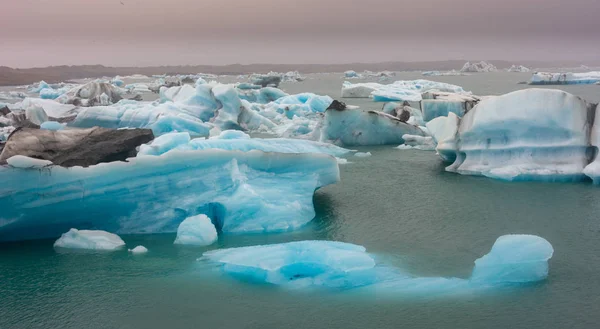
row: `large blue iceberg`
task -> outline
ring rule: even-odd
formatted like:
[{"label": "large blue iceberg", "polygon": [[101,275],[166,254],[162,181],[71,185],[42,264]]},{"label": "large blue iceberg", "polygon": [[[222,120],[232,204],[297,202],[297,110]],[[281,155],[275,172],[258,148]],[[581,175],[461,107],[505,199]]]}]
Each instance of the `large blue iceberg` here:
[{"label": "large blue iceberg", "polygon": [[47,164],[40,166],[0,166],[0,241],[56,237],[71,228],[105,230],[109,232],[121,234],[175,232],[185,218],[201,214],[209,216],[219,230],[226,233],[265,232],[287,231],[299,228],[314,218],[313,195],[316,189],[339,181],[339,170],[335,157],[323,154],[293,154],[212,150],[198,151],[172,151],[160,156],[139,156],[124,162],[111,162],[83,168],[77,167],[66,168]]},{"label": "large blue iceberg", "polygon": [[422,99],[421,93],[433,90],[442,92],[459,93],[466,93],[462,87],[455,85],[427,80],[420,79],[418,80],[406,80],[396,81],[390,84],[368,83],[361,83],[353,84],[349,82],[344,82],[342,89],[342,97],[347,98],[367,98],[372,97],[374,101],[380,102],[397,101],[412,101],[417,102]]},{"label": "large blue iceberg", "polygon": [[299,241],[280,244],[224,249],[205,252],[200,260],[206,260],[221,264],[223,272],[245,281],[264,283],[293,288],[320,287],[342,289],[363,288],[390,293],[404,293],[435,294],[452,292],[459,293],[509,284],[538,282],[548,277],[548,260],[553,256],[553,249],[550,243],[541,237],[530,235],[507,235],[499,238],[488,254],[477,260],[471,278],[467,279],[435,277],[419,277],[411,275],[401,269],[384,265],[373,256],[367,253],[364,247],[347,243],[328,241]]},{"label": "large blue iceberg", "polygon": [[[573,181],[585,178],[583,170],[590,163],[591,150],[590,135],[592,128],[596,105],[588,103],[576,96],[560,90],[538,89],[526,89],[495,97],[489,97],[483,100],[460,120],[446,120],[448,127],[429,127],[438,142],[438,152],[446,159],[455,161],[446,170],[463,174],[479,175],[507,180]],[[440,135],[444,135],[444,141],[440,140]],[[453,150],[456,156],[450,156]]]},{"label": "large blue iceberg", "polygon": [[530,82],[531,85],[551,85],[574,84],[594,84],[600,82],[600,72],[596,72],[592,72],[578,73],[557,73],[541,72],[537,72],[533,74]]},{"label": "large blue iceberg", "polygon": [[172,133],[163,135],[157,138],[149,144],[140,146],[140,150],[138,154],[153,155],[159,155],[172,150],[199,150],[216,149],[242,151],[258,150],[266,152],[293,153],[320,153],[340,157],[351,151],[331,144],[298,139],[276,138],[250,138],[250,136],[240,131],[233,131],[229,130],[221,132],[221,135],[207,139],[200,138],[192,139],[188,133]]}]

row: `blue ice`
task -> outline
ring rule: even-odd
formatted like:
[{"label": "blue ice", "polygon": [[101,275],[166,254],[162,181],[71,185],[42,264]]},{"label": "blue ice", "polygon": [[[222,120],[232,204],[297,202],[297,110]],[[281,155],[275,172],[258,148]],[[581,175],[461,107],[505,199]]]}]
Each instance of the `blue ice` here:
[{"label": "blue ice", "polygon": [[173,133],[164,135],[157,138],[149,144],[140,146],[139,155],[160,155],[173,150],[199,150],[216,149],[247,152],[253,150],[258,150],[266,152],[293,153],[320,153],[338,157],[343,156],[351,151],[328,143],[296,139],[278,138],[253,138],[242,132],[229,130],[222,132],[220,136],[212,137],[208,139],[191,139],[188,133]]},{"label": "blue ice", "polygon": [[316,189],[339,181],[339,169],[335,158],[324,154],[293,154],[212,150],[198,151],[172,151],[160,156],[138,156],[126,162],[103,163],[85,168],[79,167],[66,168],[57,166],[27,169],[8,166],[0,167],[0,241],[56,237],[71,228],[102,230],[119,234],[175,232],[185,218],[205,213],[225,233],[268,232],[290,231],[303,226],[314,218],[313,195]]},{"label": "blue ice", "polygon": [[548,260],[552,257],[553,249],[549,242],[539,236],[525,235],[507,235],[499,238],[493,246],[491,252],[475,261],[475,268],[470,279],[435,277],[420,277],[412,275],[400,268],[387,266],[368,253],[364,247],[347,243],[328,241],[300,241],[278,244],[214,250],[204,253],[201,259],[221,264],[223,272],[241,280],[256,283],[265,283],[285,287],[298,288],[319,287],[341,289],[359,288],[377,293],[396,294],[422,294],[431,295],[451,293],[456,294],[514,284],[530,283],[545,280],[548,275]]},{"label": "blue ice", "polygon": [[64,129],[64,125],[58,122],[54,121],[45,121],[47,122],[43,122],[40,126],[41,129],[50,130],[51,130],[55,131]]}]

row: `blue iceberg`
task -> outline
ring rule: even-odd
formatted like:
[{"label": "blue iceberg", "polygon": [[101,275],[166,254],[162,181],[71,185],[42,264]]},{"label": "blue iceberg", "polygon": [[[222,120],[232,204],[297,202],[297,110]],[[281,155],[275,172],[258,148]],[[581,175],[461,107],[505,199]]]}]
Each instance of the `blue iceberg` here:
[{"label": "blue iceberg", "polygon": [[139,154],[144,155],[160,155],[172,150],[201,150],[216,149],[247,152],[253,150],[258,150],[266,152],[293,153],[320,153],[338,157],[343,156],[351,151],[331,144],[304,140],[280,138],[253,138],[242,132],[229,130],[222,132],[220,136],[204,139],[200,138],[192,140],[188,133],[173,133],[164,135],[157,138],[150,144],[141,145]]},{"label": "blue iceberg", "polygon": [[600,72],[596,72],[592,72],[576,73],[559,73],[539,72],[535,72],[532,76],[530,83],[532,85],[552,85],[575,84],[595,84],[600,82]]},{"label": "blue iceberg", "polygon": [[397,118],[386,113],[374,111],[363,111],[359,109],[351,109],[339,110],[331,109],[326,111],[320,138],[322,142],[330,142],[344,146],[369,145],[403,144],[405,140],[401,137],[406,134],[412,135],[423,136],[424,134],[422,130],[415,126],[402,122]]},{"label": "blue iceberg", "polygon": [[339,170],[335,157],[323,154],[292,154],[211,150],[198,151],[172,151],[160,156],[139,156],[124,162],[103,163],[85,168],[79,167],[64,168],[46,163],[42,166],[29,167],[28,163],[18,167],[6,166],[0,167],[0,241],[45,238],[55,237],[73,227],[81,229],[98,229],[120,234],[175,232],[184,219],[201,214],[207,215],[223,233],[274,232],[294,230],[314,219],[313,194],[316,189],[339,181]]},{"label": "blue iceberg", "polygon": [[455,147],[456,160],[446,170],[462,174],[480,175],[505,180],[577,181],[585,178],[583,171],[589,162],[590,132],[595,104],[589,104],[577,96],[559,90],[543,89],[526,89],[499,96],[486,98],[464,116],[459,122],[456,135],[443,145],[438,141],[438,148],[445,147],[447,153],[451,144]]},{"label": "blue iceberg", "polygon": [[225,249],[205,252],[200,260],[206,260],[220,264],[223,272],[241,280],[256,283],[265,283],[285,287],[298,288],[319,287],[341,289],[370,289],[377,293],[427,294],[458,293],[507,285],[529,283],[545,280],[548,275],[548,260],[552,257],[553,249],[549,242],[539,236],[525,235],[507,235],[499,238],[493,246],[491,252],[475,261],[475,268],[470,279],[413,276],[401,269],[384,265],[373,256],[367,253],[364,247],[347,243],[331,241],[300,241],[278,244]]}]

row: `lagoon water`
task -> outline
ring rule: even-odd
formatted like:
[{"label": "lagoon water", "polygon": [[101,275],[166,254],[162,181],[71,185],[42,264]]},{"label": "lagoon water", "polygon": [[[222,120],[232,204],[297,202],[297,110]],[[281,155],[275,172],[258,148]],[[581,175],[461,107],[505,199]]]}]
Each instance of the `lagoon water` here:
[{"label": "lagoon water", "polygon": [[[318,190],[314,199],[318,217],[303,229],[292,233],[219,237],[218,243],[209,247],[173,246],[175,234],[136,236],[121,236],[130,248],[140,244],[150,249],[146,255],[131,255],[125,250],[113,253],[57,252],[52,247],[54,240],[32,241],[0,244],[0,328],[258,328],[262,329],[309,328],[600,328],[600,188],[588,182],[573,183],[503,182],[486,178],[462,176],[446,172],[434,152],[396,149],[392,146],[358,148],[374,155],[366,158],[347,157],[351,163],[341,166],[341,183]],[[362,245],[385,262],[420,276],[469,277],[475,259],[488,252],[497,237],[512,233],[538,234],[551,242],[555,249],[547,281],[532,285],[506,287],[482,293],[441,297],[411,297],[391,293],[376,295],[321,291],[298,292],[265,285],[252,285],[221,275],[213,265],[196,260],[204,251],[220,248],[313,239],[337,240]],[[430,78],[460,85],[478,95],[501,94],[529,86],[515,84],[528,79],[529,74],[511,73],[493,73],[467,76]],[[303,83],[283,84],[282,88],[291,93],[307,91],[338,97],[343,79],[338,74],[312,75]],[[594,102],[600,101],[600,86],[579,85],[559,87]],[[349,104],[355,104],[367,109],[379,109],[381,105],[365,100],[345,100]],[[422,78],[418,73],[401,73],[396,79]]]}]

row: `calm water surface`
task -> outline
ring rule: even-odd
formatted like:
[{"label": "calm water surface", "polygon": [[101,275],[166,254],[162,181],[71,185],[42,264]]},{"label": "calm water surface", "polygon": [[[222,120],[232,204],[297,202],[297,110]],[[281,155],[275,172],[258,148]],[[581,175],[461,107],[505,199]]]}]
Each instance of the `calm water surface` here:
[{"label": "calm water surface", "polygon": [[[122,251],[113,253],[57,252],[52,248],[53,240],[0,244],[0,328],[255,328],[259,329],[310,328],[600,328],[600,188],[588,183],[510,183],[446,173],[434,152],[398,150],[387,146],[359,148],[374,155],[369,158],[348,157],[352,163],[341,166],[341,183],[318,190],[314,199],[318,217],[303,230],[284,234],[220,237],[218,244],[206,248],[173,246],[174,234],[122,237],[130,248],[141,243],[150,250],[149,254],[134,256]],[[488,252],[496,237],[510,233],[536,234],[548,239],[555,248],[548,280],[539,284],[459,297],[435,298],[399,296],[358,295],[340,292],[292,292],[264,285],[250,285],[219,275],[214,267],[196,260],[204,251],[217,248],[314,239],[338,240],[363,245],[371,252],[385,256],[388,261],[416,275],[469,277],[475,259]],[[528,74],[499,73],[462,77],[441,77],[435,80],[457,83],[477,94],[499,94],[526,87],[515,83],[528,78]],[[303,83],[286,84],[282,87],[292,93],[307,91],[338,96],[342,79],[337,75],[317,75]],[[565,90],[594,101],[600,100],[600,86],[566,86]],[[344,101],[375,109],[381,106],[364,100]],[[420,78],[418,74],[407,73],[397,78]]]}]

